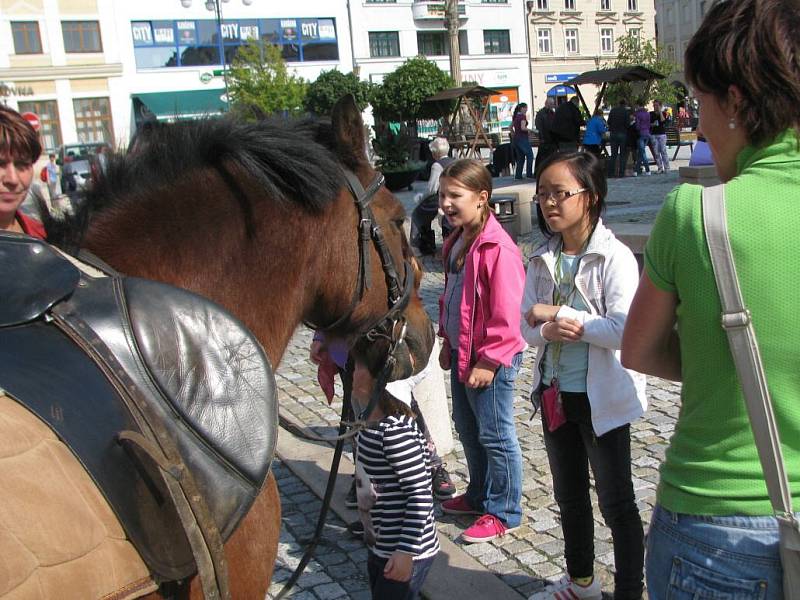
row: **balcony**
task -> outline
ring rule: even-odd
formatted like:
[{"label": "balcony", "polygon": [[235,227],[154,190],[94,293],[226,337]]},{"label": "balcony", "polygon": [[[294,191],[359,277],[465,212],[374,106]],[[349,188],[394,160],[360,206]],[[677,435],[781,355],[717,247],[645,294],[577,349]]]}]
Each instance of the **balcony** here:
[{"label": "balcony", "polygon": [[[429,21],[435,20],[442,21],[445,19],[446,11],[446,3],[442,0],[437,1],[421,0],[415,0],[412,5],[412,14],[414,20]],[[458,1],[458,9],[459,21],[462,23],[467,20],[466,2]]]}]

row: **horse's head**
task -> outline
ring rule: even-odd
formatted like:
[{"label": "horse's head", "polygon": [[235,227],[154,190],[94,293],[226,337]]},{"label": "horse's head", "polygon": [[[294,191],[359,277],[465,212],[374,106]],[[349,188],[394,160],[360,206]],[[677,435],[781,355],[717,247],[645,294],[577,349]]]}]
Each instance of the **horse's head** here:
[{"label": "horse's head", "polygon": [[434,339],[433,327],[418,295],[422,272],[411,251],[404,229],[405,211],[401,204],[380,182],[380,175],[367,162],[365,129],[358,109],[352,96],[345,96],[334,108],[332,115],[334,144],[338,157],[353,176],[349,185],[353,198],[358,210],[354,211],[363,227],[367,219],[372,221],[371,241],[361,237],[361,261],[366,270],[370,285],[365,287],[350,320],[357,330],[353,351],[356,358],[366,364],[373,375],[379,372],[391,351],[396,361],[390,379],[402,379],[422,370],[428,362]]}]

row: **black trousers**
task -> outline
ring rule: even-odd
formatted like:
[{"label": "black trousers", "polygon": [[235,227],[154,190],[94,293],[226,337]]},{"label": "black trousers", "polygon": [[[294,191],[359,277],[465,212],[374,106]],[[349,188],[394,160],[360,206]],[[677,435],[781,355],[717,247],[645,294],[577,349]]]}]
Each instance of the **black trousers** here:
[{"label": "black trousers", "polygon": [[438,194],[431,194],[422,198],[412,212],[411,223],[411,244],[419,249],[422,254],[434,254],[436,250],[435,235],[431,225],[438,213]]},{"label": "black trousers", "polygon": [[591,465],[601,513],[612,534],[615,560],[615,600],[640,599],[643,593],[644,537],[640,514],[636,505],[631,473],[630,426],[626,424],[596,438],[592,427],[589,400],[585,393],[562,392],[563,405],[567,422],[552,433],[544,426],[544,439],[552,474],[555,498],[559,506],[565,546],[565,556],[569,575],[573,578],[590,577],[594,572],[594,533],[592,509],[589,492],[589,466]]}]

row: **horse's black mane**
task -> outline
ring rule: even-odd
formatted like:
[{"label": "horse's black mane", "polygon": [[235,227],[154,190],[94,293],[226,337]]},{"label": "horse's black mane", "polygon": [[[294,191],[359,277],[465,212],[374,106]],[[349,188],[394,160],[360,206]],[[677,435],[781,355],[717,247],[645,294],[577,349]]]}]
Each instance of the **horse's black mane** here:
[{"label": "horse's black mane", "polygon": [[[167,189],[188,174],[203,169],[216,169],[236,193],[241,173],[248,173],[263,188],[265,196],[280,202],[295,202],[307,211],[316,212],[336,197],[344,181],[341,162],[334,153],[332,128],[329,122],[318,119],[295,120],[272,118],[251,122],[229,117],[171,124],[151,123],[144,126],[131,141],[127,151],[108,155],[107,166],[87,190],[75,215],[62,224],[46,218],[49,241],[68,248],[79,244],[92,215],[114,206],[136,201],[148,193],[159,194],[168,202]],[[239,201],[247,203],[242,193],[238,189]]]}]

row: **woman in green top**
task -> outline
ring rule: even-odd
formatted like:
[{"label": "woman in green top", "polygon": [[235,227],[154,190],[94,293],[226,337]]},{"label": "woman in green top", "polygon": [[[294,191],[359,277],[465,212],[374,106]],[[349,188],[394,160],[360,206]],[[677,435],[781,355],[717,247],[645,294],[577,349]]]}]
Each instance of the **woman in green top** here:
[{"label": "woman in green top", "polygon": [[[681,185],[669,195],[655,224],[645,252],[645,272],[629,313],[622,342],[622,365],[634,370],[683,382],[680,415],[665,457],[647,544],[647,585],[650,598],[782,598],[778,534],[743,397],[725,334],[720,325],[721,307],[703,231],[700,186]],[[719,177],[725,184],[729,232],[745,302],[752,314],[783,445],[783,452],[795,503],[800,502],[800,310],[797,305],[800,262],[795,245],[800,229],[800,41],[800,2],[796,0],[740,0],[719,2],[713,5],[685,52],[686,73],[700,103],[700,128],[710,145]]]}]

